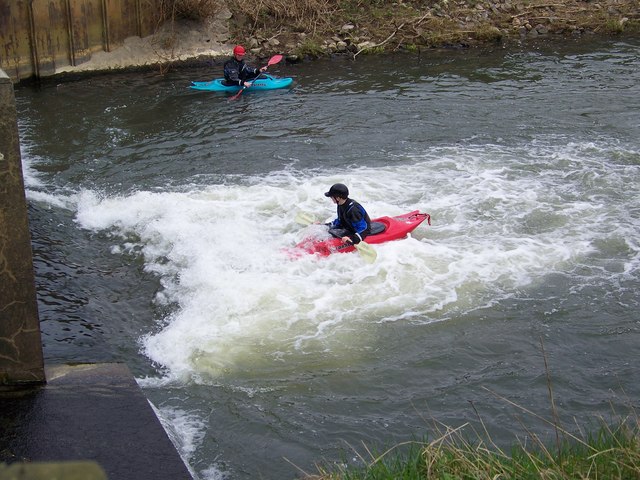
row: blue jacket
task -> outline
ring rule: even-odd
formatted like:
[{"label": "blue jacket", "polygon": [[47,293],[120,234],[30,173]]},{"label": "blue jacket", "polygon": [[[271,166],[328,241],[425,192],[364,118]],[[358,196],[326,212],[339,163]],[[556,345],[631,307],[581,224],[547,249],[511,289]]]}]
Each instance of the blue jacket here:
[{"label": "blue jacket", "polygon": [[[346,203],[337,206],[337,218],[329,224],[330,231],[337,229],[343,229],[346,236],[348,236],[355,245],[363,240],[370,232],[371,221],[367,212],[359,203],[351,199],[347,199]],[[336,236],[342,237],[341,232],[331,232]]]}]

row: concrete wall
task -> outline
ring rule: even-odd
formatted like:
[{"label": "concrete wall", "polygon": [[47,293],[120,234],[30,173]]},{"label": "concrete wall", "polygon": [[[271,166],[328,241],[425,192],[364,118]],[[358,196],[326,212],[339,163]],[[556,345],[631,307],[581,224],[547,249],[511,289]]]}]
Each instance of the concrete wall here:
[{"label": "concrete wall", "polygon": [[52,75],[61,67],[75,66],[91,59],[92,52],[109,51],[122,44],[126,38],[134,36],[143,37],[154,33],[162,14],[162,0],[1,0],[0,5],[0,66],[14,82],[34,76],[41,77]]},{"label": "concrete wall", "polygon": [[15,99],[12,80],[0,69],[0,386],[44,382],[45,378],[35,285],[32,254],[19,144]]}]

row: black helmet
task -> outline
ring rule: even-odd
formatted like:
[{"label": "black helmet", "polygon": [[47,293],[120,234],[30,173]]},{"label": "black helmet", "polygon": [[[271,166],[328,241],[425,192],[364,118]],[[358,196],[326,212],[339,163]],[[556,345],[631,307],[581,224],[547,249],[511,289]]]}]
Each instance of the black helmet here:
[{"label": "black helmet", "polygon": [[331,197],[348,198],[349,192],[348,188],[345,184],[337,183],[330,187],[329,191],[324,194],[327,197]]}]

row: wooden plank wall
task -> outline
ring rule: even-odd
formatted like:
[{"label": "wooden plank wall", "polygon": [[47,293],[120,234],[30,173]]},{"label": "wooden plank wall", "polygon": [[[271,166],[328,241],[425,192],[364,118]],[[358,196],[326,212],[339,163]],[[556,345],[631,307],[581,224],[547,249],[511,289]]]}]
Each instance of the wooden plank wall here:
[{"label": "wooden plank wall", "polygon": [[126,38],[133,36],[143,37],[152,34],[158,26],[163,0],[0,0],[0,66],[14,82],[31,77],[42,77],[54,74],[57,68],[77,65],[89,60],[93,52],[102,51],[109,52],[121,45]]}]

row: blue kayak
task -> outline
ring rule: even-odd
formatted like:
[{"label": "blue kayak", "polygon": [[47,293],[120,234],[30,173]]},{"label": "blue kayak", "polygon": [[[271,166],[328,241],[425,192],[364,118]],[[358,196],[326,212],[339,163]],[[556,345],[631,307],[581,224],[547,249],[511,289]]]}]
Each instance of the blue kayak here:
[{"label": "blue kayak", "polygon": [[[253,81],[252,85],[246,89],[246,92],[252,91],[265,90],[280,89],[288,87],[292,84],[294,78],[286,77],[281,78],[262,73],[257,79]],[[198,90],[210,91],[229,92],[233,93],[239,91],[242,87],[237,85],[229,86],[224,84],[224,78],[220,78],[205,82],[192,81],[190,88]]]}]

